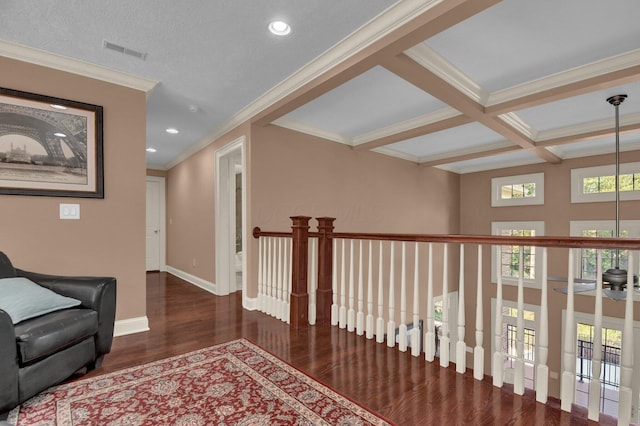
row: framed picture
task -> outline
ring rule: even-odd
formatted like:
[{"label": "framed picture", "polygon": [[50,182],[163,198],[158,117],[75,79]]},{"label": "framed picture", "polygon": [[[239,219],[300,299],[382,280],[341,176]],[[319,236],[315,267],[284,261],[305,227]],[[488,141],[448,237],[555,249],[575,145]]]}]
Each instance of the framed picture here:
[{"label": "framed picture", "polygon": [[4,88],[0,88],[0,194],[96,198],[104,198],[103,177],[103,110],[100,106]]}]

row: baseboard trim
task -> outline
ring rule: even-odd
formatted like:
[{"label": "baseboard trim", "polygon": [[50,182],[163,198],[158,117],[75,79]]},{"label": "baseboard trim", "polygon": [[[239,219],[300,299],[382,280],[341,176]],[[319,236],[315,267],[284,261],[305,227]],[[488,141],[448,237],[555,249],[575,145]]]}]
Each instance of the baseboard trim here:
[{"label": "baseboard trim", "polygon": [[115,321],[114,326],[114,337],[121,336],[143,332],[149,331],[148,317],[144,316],[142,317],[132,318],[123,320],[119,320]]},{"label": "baseboard trim", "polygon": [[250,311],[253,311],[258,309],[258,299],[256,298],[250,298],[243,295],[243,308]]},{"label": "baseboard trim", "polygon": [[166,268],[167,272],[180,278],[217,296],[216,287],[215,283],[210,282],[203,279],[167,265]]}]

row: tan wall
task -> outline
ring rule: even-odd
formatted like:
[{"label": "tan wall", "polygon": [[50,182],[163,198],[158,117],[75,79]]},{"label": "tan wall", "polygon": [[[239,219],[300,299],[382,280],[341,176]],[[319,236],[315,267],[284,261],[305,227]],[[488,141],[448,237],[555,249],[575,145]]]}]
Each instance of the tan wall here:
[{"label": "tan wall", "polygon": [[[251,228],[257,226],[266,231],[286,231],[291,229],[290,216],[301,215],[315,217],[327,216],[336,218],[336,232],[435,233],[457,233],[459,221],[459,175],[432,168],[422,168],[409,162],[370,152],[357,152],[347,146],[275,126],[253,127],[251,142],[251,213],[252,217]],[[250,268],[253,273],[249,282],[256,283],[257,263]],[[257,240],[252,238],[251,249],[257,253]],[[317,223],[312,219],[310,228],[314,231]]]},{"label": "tan wall", "polygon": [[[104,107],[104,199],[90,199],[0,195],[0,249],[6,253],[17,267],[44,273],[75,275],[100,275],[115,276],[118,281],[117,320],[138,317],[146,315],[145,252],[145,173],[146,101],[144,92],[0,57],[0,86],[13,89],[100,105]],[[81,220],[59,220],[59,203],[76,203],[80,205]]]},{"label": "tan wall", "polygon": [[215,151],[242,136],[249,137],[249,126],[240,126],[169,170],[167,174],[166,194],[167,206],[167,265],[215,284]]},{"label": "tan wall", "polygon": [[[462,175],[460,183],[461,232],[465,234],[491,234],[491,221],[545,221],[545,235],[568,236],[570,220],[615,220],[615,202],[570,204],[570,169],[612,164],[616,161],[613,154],[579,159],[567,160],[557,165],[542,164]],[[491,207],[491,178],[532,173],[545,172],[545,204],[541,206],[501,207]],[[561,311],[566,307],[566,295],[553,291],[549,291],[549,350],[549,366],[551,371],[560,372],[562,321]],[[549,276],[567,276],[567,250],[549,249]],[[467,300],[475,301],[476,266],[475,257],[467,257],[465,262],[467,273],[466,281]],[[490,285],[491,291],[483,291],[484,301],[485,347],[490,347],[490,299],[495,296],[495,285]],[[640,201],[622,201],[620,209],[620,219],[640,219]],[[577,295],[575,299],[576,312],[593,312],[594,297]],[[624,316],[623,304],[606,299],[604,305],[604,314],[613,317]],[[475,326],[475,303],[469,303],[466,310],[467,330],[473,330]],[[525,303],[540,305],[540,290],[525,289]],[[483,278],[484,283],[490,283],[490,258],[489,249],[485,248]],[[622,162],[640,161],[640,151],[622,153]],[[517,301],[516,286],[505,286],[504,299]],[[550,392],[552,396],[559,397],[559,380],[550,379]],[[549,282],[550,287],[565,287],[567,283]],[[486,368],[490,367],[491,357],[485,354]],[[636,305],[636,319],[640,312]]]}]

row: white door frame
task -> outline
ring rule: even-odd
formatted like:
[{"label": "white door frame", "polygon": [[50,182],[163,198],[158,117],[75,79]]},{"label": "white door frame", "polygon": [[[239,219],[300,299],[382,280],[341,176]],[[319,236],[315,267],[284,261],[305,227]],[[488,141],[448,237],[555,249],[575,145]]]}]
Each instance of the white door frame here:
[{"label": "white door frame", "polygon": [[231,187],[235,188],[235,168],[231,160],[239,154],[242,171],[242,244],[243,249],[242,264],[242,292],[246,294],[247,277],[246,256],[247,239],[246,168],[246,136],[241,137],[219,149],[215,153],[215,174],[216,178],[215,191],[215,251],[216,283],[215,287],[217,295],[228,295],[231,290],[236,291],[235,270],[235,225],[235,217],[231,217],[235,209],[235,204],[232,209],[230,205],[235,198],[235,189],[232,194]]},{"label": "white door frame", "polygon": [[154,182],[159,184],[159,207],[160,211],[159,226],[160,237],[159,241],[160,247],[160,258],[159,265],[160,271],[167,271],[166,260],[166,180],[164,177],[152,176],[146,176],[146,182]]}]

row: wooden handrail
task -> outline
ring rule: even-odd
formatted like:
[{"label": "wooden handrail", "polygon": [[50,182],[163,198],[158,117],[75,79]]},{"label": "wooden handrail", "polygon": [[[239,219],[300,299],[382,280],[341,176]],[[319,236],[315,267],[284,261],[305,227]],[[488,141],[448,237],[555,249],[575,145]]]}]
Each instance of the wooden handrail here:
[{"label": "wooden handrail", "polygon": [[[343,239],[358,239],[380,241],[430,242],[441,243],[482,244],[531,246],[568,248],[623,249],[640,250],[640,238],[618,238],[551,236],[521,237],[490,235],[452,234],[400,234],[332,232],[325,235],[330,238]],[[254,238],[265,237],[292,237],[292,232],[284,232],[262,231],[259,227],[255,227],[253,231]],[[309,232],[309,237],[317,239],[322,234],[318,232]]]},{"label": "wooden handrail", "polygon": [[[252,234],[254,238],[267,237],[279,237],[292,238],[292,232],[272,231],[263,231],[258,227],[254,227]],[[308,232],[308,236],[311,238],[318,238],[321,236],[321,232]]]},{"label": "wooden handrail", "polygon": [[605,238],[583,237],[544,236],[532,237],[522,237],[486,235],[440,234],[390,234],[368,233],[332,233],[329,237],[339,239],[357,239],[391,241],[423,242],[474,244],[511,245],[568,248],[625,249],[640,250],[640,238]]}]

